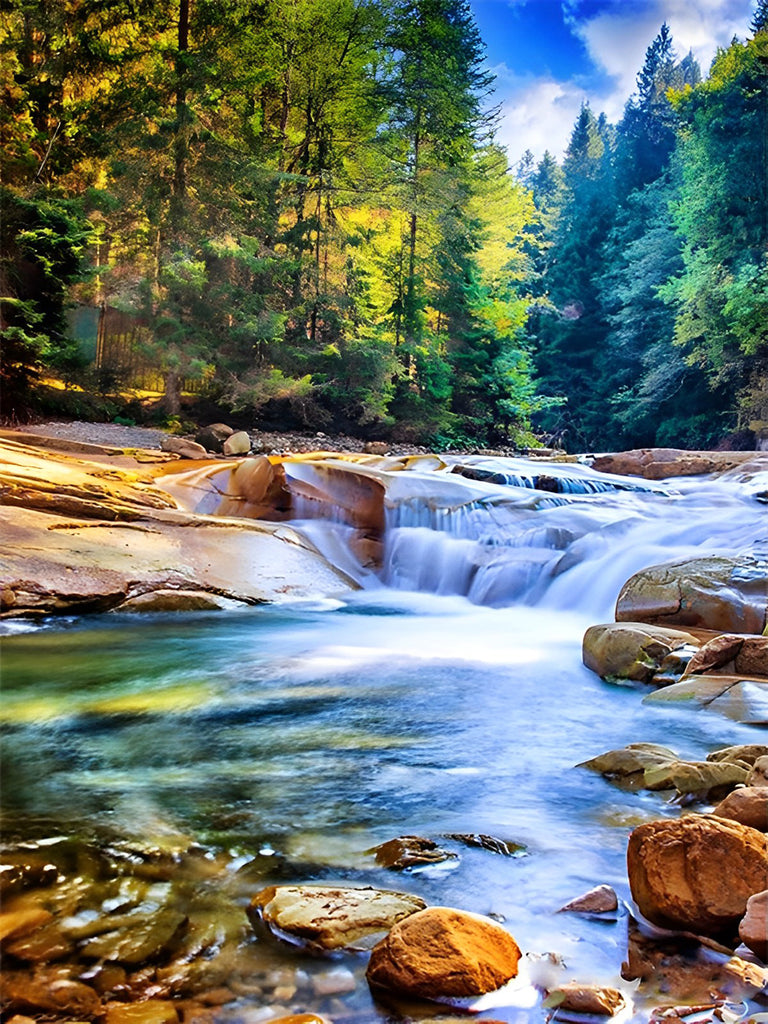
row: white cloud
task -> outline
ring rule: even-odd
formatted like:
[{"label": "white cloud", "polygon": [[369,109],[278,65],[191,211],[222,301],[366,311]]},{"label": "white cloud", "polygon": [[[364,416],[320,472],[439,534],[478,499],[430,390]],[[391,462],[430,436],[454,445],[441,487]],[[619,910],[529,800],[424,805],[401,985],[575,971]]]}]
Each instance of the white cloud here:
[{"label": "white cloud", "polygon": [[587,100],[595,113],[604,112],[614,124],[621,118],[625,103],[636,88],[636,78],[644,59],[646,50],[665,21],[670,26],[676,55],[681,58],[691,50],[698,61],[705,77],[718,47],[727,47],[734,36],[746,38],[753,7],[753,0],[610,0],[601,12],[589,18],[580,17],[580,0],[562,0],[564,18],[571,29],[584,43],[596,71],[595,85],[582,78],[560,81],[551,76],[536,78],[516,76],[514,70],[502,65],[494,69],[497,75],[497,98],[501,104],[501,121],[498,134],[499,141],[507,147],[511,161],[516,162],[527,148],[539,158],[547,148],[559,159],[567,145],[574,122],[582,103]]},{"label": "white cloud", "polygon": [[[587,98],[583,89],[573,82],[559,82],[551,78],[526,80],[518,80],[502,103],[499,130],[497,134],[498,141],[507,148],[511,162],[515,163],[526,149],[530,149],[538,159],[547,149],[560,160],[568,142],[573,126],[582,104]],[[512,85],[513,77],[507,74],[508,87]]]}]

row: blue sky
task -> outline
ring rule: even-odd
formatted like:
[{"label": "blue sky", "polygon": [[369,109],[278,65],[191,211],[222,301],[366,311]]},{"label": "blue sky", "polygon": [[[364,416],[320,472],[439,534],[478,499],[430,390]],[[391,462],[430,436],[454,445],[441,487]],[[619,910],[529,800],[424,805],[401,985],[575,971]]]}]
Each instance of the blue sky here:
[{"label": "blue sky", "polygon": [[692,49],[705,75],[718,46],[728,46],[733,37],[747,38],[754,5],[752,0],[470,0],[487,52],[488,64],[497,76],[495,100],[502,106],[498,140],[507,147],[511,162],[516,162],[528,147],[539,158],[547,148],[560,159],[582,102],[588,101],[596,114],[603,110],[612,122],[619,121],[625,103],[635,88],[636,78],[646,51],[664,21],[670,26],[677,55],[681,58]]}]

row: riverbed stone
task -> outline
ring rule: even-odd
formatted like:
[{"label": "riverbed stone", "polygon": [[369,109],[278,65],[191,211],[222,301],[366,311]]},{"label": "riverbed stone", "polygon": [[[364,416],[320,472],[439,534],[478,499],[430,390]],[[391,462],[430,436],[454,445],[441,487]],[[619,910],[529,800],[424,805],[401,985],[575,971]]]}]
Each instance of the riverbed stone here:
[{"label": "riverbed stone", "polygon": [[548,993],[547,1006],[556,1006],[560,1009],[580,1014],[588,1014],[607,1017],[612,1016],[624,1007],[625,999],[621,992],[613,988],[584,984],[576,982],[568,982],[560,985]]},{"label": "riverbed stone", "polygon": [[602,884],[575,898],[560,908],[560,912],[573,912],[589,914],[604,914],[618,911],[618,900],[616,892],[610,885]]},{"label": "riverbed stone", "polygon": [[580,765],[599,772],[609,778],[629,779],[634,786],[652,791],[674,789],[681,795],[693,795],[704,798],[710,795],[719,796],[739,784],[744,784],[749,776],[749,766],[724,760],[696,762],[680,760],[672,750],[651,744],[631,744],[624,748],[607,752]]},{"label": "riverbed stone", "polygon": [[300,945],[312,952],[322,952],[339,949],[369,949],[380,936],[399,921],[425,907],[424,901],[412,894],[379,889],[324,886],[286,886],[269,886],[254,896],[247,910],[248,916],[255,927],[261,919],[276,936]]},{"label": "riverbed stone", "polygon": [[765,563],[757,555],[745,554],[737,557],[709,556],[676,560],[647,568],[636,574],[625,583],[618,597],[616,608],[616,621],[646,622],[657,625],[692,627],[736,633],[761,634],[766,626],[768,607],[768,574]]},{"label": "riverbed stone", "polygon": [[6,972],[4,977],[3,996],[6,1010],[47,1014],[66,1017],[76,1022],[102,1015],[101,999],[91,987],[58,972],[42,973],[32,976],[26,973]]},{"label": "riverbed stone", "polygon": [[768,787],[768,756],[761,756],[755,760],[747,779],[747,785],[753,787]]},{"label": "riverbed stone", "polygon": [[[115,930],[108,930],[85,944],[81,951],[84,957],[107,960],[136,966],[171,950],[187,928],[188,918],[183,913],[167,908],[156,913],[135,915]],[[104,925],[110,925],[107,918]]]},{"label": "riverbed stone", "polygon": [[739,925],[738,933],[742,942],[764,962],[768,962],[768,888],[751,896],[747,902],[746,912]]},{"label": "riverbed stone", "polygon": [[628,846],[627,859],[630,889],[640,911],[648,921],[665,928],[680,929],[715,937],[733,935],[744,912],[749,897],[765,888],[765,880],[768,874],[768,836],[736,822],[708,815],[689,815],[677,820],[660,820],[641,825],[632,832]]},{"label": "riverbed stone", "polygon": [[764,832],[768,831],[768,786],[748,786],[735,789],[716,805],[712,812],[715,816],[729,819]]},{"label": "riverbed stone", "polygon": [[608,777],[625,777],[644,772],[650,767],[671,763],[678,760],[676,752],[669,748],[656,744],[639,742],[606,752],[578,765],[600,773]]},{"label": "riverbed stone", "polygon": [[758,679],[744,679],[740,677],[721,675],[694,675],[680,682],[653,692],[643,697],[643,703],[686,703],[717,712],[732,720],[751,725],[768,725],[768,683]]},{"label": "riverbed stone", "polygon": [[25,936],[52,921],[53,915],[42,907],[38,906],[28,906],[17,909],[10,909],[0,913],[0,943],[4,944],[10,940],[16,939]]},{"label": "riverbed stone", "polygon": [[604,679],[626,679],[650,683],[659,671],[666,658],[675,650],[689,648],[698,648],[699,642],[695,636],[684,631],[637,622],[622,622],[595,625],[588,628],[583,639],[582,658],[585,665]]},{"label": "riverbed stone", "polygon": [[520,950],[512,936],[496,922],[476,914],[445,907],[430,907],[399,922],[373,950],[367,971],[367,978],[373,988],[388,989],[426,999],[462,998],[480,995],[496,990],[517,976]]},{"label": "riverbed stone", "polygon": [[175,1005],[170,1001],[158,999],[150,999],[145,1001],[127,1004],[114,1002],[107,1004],[106,1011],[105,1024],[177,1024],[179,1018]]}]

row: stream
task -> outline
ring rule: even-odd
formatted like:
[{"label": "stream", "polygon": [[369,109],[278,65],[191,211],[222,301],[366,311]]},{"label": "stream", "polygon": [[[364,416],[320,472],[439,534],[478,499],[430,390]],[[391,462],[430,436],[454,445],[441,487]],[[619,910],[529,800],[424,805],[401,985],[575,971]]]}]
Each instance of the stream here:
[{"label": "stream", "polygon": [[[504,479],[460,481],[483,492],[467,504],[431,502],[409,492],[388,506],[383,567],[377,572],[361,567],[349,552],[345,524],[315,517],[307,504],[296,526],[362,585],[356,593],[222,613],[139,615],[6,623],[3,647],[3,838],[7,848],[41,850],[56,863],[73,862],[72,847],[168,852],[177,859],[193,848],[202,867],[185,873],[187,888],[174,897],[196,907],[202,898],[232,905],[251,968],[302,970],[310,978],[329,966],[251,934],[242,908],[263,884],[328,880],[411,891],[428,902],[496,916],[526,952],[558,954],[571,978],[629,988],[618,976],[626,950],[626,912],[609,921],[556,913],[564,903],[598,884],[609,883],[628,904],[625,855],[628,834],[637,823],[680,813],[662,794],[622,790],[577,765],[604,751],[642,740],[671,746],[682,758],[699,759],[720,746],[759,741],[757,730],[687,706],[642,704],[645,687],[608,685],[581,665],[580,644],[586,626],[611,619],[621,583],[640,568],[673,558],[760,549],[766,544],[765,512],[746,483],[690,480],[601,492],[578,466],[557,494],[530,489],[515,465]],[[361,1021],[430,1015],[428,1009],[392,1011],[373,1002],[364,979],[365,960],[351,955],[339,961],[354,978],[348,990],[329,995],[315,985],[290,1001],[250,993],[215,1009],[214,1020],[258,1024],[279,1009]],[[457,857],[421,870],[397,873],[377,866],[370,849],[400,834],[439,839]],[[487,1012],[496,1021],[544,1021],[545,1009],[508,1005]],[[508,843],[512,857],[440,837],[482,833]]]}]

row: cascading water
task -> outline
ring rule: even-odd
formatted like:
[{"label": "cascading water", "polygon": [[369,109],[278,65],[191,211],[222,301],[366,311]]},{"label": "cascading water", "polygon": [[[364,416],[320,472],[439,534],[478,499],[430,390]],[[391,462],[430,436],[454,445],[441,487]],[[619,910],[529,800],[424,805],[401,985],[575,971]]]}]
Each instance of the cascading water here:
[{"label": "cascading water", "polygon": [[[353,531],[341,510],[315,500],[298,499],[296,525],[333,561],[357,578],[361,585],[466,597],[475,604],[498,607],[520,604],[560,609],[579,608],[598,618],[610,617],[620,587],[631,575],[650,565],[698,554],[737,554],[768,543],[766,511],[753,496],[754,486],[734,481],[678,480],[664,485],[595,473],[586,466],[549,464],[545,467],[513,459],[475,460],[454,463],[441,472],[401,471],[381,474],[386,488],[382,562],[377,573],[362,569],[348,553]],[[313,480],[320,490],[322,474],[309,462],[301,465],[302,481]]]}]

